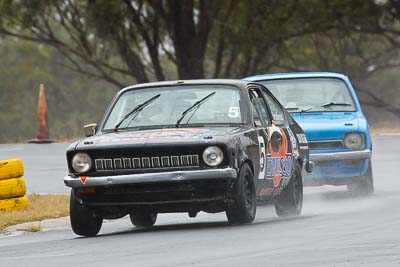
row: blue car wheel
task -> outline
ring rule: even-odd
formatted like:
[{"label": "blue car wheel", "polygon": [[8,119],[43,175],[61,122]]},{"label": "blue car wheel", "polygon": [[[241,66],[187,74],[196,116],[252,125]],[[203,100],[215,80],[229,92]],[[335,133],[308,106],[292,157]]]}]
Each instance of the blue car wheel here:
[{"label": "blue car wheel", "polygon": [[374,188],[373,177],[371,160],[369,160],[368,163],[368,169],[366,173],[362,176],[359,177],[361,178],[354,183],[353,183],[347,186],[349,191],[353,194],[358,196],[369,195],[373,193],[374,192]]}]

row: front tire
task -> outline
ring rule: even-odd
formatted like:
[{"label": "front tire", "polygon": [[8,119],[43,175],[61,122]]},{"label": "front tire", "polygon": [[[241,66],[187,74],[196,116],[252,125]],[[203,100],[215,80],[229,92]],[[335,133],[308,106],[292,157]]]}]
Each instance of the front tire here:
[{"label": "front tire", "polygon": [[130,219],[132,223],[135,227],[150,227],[154,225],[157,219],[157,213],[147,209],[143,209],[145,210],[140,210],[130,213]]},{"label": "front tire", "polygon": [[292,177],[290,179],[289,183],[282,191],[279,195],[275,197],[274,202],[275,210],[278,216],[282,217],[295,216],[300,215],[302,209],[303,197],[303,181],[302,176],[301,169],[297,160],[294,164],[294,168]]},{"label": "front tire", "polygon": [[253,173],[250,167],[247,163],[244,163],[239,172],[238,177],[235,184],[235,192],[234,203],[227,207],[226,214],[229,223],[234,224],[239,224],[250,223],[254,221],[256,213],[256,196]]},{"label": "front tire", "polygon": [[74,190],[71,190],[70,201],[70,220],[73,232],[78,235],[91,237],[92,236],[96,236],[100,230],[103,222],[103,219],[95,214],[92,209],[86,207],[81,205],[77,202]]},{"label": "front tire", "polygon": [[368,163],[368,169],[365,175],[361,176],[360,176],[358,181],[352,184],[348,185],[348,189],[353,195],[358,196],[366,196],[372,194],[374,191],[374,186],[372,169],[371,160],[369,160]]}]

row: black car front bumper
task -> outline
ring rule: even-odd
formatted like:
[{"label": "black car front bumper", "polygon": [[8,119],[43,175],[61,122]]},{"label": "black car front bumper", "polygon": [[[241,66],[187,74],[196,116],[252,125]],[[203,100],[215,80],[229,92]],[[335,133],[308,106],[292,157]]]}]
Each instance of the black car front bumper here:
[{"label": "black car front bumper", "polygon": [[79,176],[75,177],[69,176],[64,177],[64,181],[65,185],[74,188],[101,186],[121,185],[126,184],[149,183],[182,181],[201,180],[225,178],[235,179],[237,176],[237,171],[232,168],[225,168],[223,169],[192,170],[166,172],[133,174],[123,175],[95,176],[96,177],[86,176],[83,181]]},{"label": "black car front bumper", "polygon": [[188,171],[181,171],[157,173],[94,177],[87,177],[84,185],[79,177],[75,178],[69,176],[64,179],[65,183],[75,190],[78,203],[86,206],[97,207],[119,207],[125,209],[136,208],[139,206],[151,206],[156,212],[175,212],[195,210],[202,210],[210,212],[215,211],[220,211],[225,204],[231,201],[234,188],[234,182],[237,176],[236,170],[231,168],[220,169]]}]

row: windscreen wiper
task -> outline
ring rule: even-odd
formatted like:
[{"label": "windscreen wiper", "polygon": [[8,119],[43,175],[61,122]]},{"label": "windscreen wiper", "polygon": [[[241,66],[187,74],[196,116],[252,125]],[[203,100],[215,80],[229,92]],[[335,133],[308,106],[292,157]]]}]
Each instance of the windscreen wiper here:
[{"label": "windscreen wiper", "polygon": [[135,115],[134,116],[131,121],[135,119],[136,117],[143,109],[154,101],[162,95],[160,94],[158,94],[156,95],[142,103],[138,105],[125,115],[122,119],[122,120],[117,123],[114,128],[114,131],[118,131],[118,127],[128,118],[133,115]]},{"label": "windscreen wiper", "polygon": [[319,107],[328,108],[332,106],[351,106],[351,104],[347,103],[343,103],[327,102],[329,103],[321,104],[307,108],[306,108],[300,111],[302,112],[306,112],[315,108]]},{"label": "windscreen wiper", "polygon": [[214,91],[205,97],[196,102],[190,107],[186,109],[186,110],[182,112],[181,117],[177,120],[176,125],[177,129],[179,126],[179,125],[186,115],[186,114],[195,109],[197,110],[198,108],[212,96],[215,95],[216,92]]}]

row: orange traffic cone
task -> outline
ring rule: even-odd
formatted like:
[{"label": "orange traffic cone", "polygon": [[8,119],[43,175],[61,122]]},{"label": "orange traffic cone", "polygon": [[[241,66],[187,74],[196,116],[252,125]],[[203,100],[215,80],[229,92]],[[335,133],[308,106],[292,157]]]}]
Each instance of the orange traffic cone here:
[{"label": "orange traffic cone", "polygon": [[40,84],[39,91],[38,109],[37,112],[37,122],[38,126],[37,131],[37,139],[35,139],[29,140],[29,143],[51,143],[55,141],[50,139],[49,138],[49,132],[47,122],[47,108],[44,84]]}]

